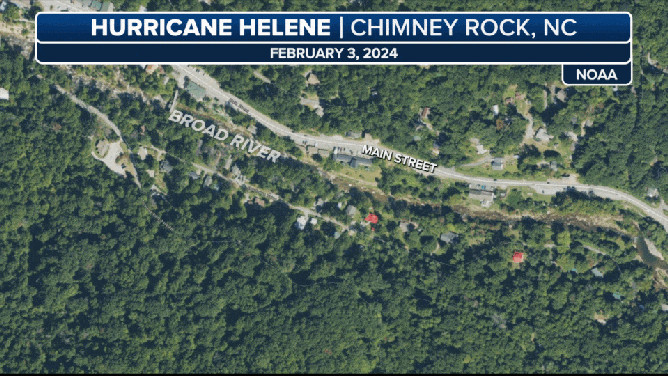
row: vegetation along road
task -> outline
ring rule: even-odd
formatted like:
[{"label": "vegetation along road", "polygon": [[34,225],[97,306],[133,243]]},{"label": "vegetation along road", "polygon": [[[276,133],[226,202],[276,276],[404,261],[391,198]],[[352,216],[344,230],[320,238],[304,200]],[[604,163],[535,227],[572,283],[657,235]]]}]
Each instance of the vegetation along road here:
[{"label": "vegetation along road", "polygon": [[[346,153],[360,154],[363,147],[369,142],[352,140],[340,136],[311,135],[295,132],[288,127],[272,119],[255,109],[239,98],[221,89],[216,80],[211,77],[201,70],[190,66],[174,66],[174,71],[178,82],[182,87],[186,76],[191,80],[205,89],[208,96],[212,98],[216,98],[222,103],[228,102],[233,108],[250,116],[278,135],[284,137],[288,137],[298,144],[312,144],[320,148],[332,150],[336,148]],[[535,181],[508,179],[494,179],[467,175],[457,172],[452,168],[437,167],[434,172],[437,177],[448,179],[453,179],[475,184],[488,184],[503,187],[529,187],[542,194],[551,195],[567,189],[572,189],[587,193],[591,192],[601,197],[624,201],[638,208],[643,212],[658,222],[668,231],[668,217],[660,209],[654,208],[629,194],[609,187],[575,183],[569,183],[563,180]],[[383,148],[394,153],[397,153],[393,149]],[[374,142],[375,146],[380,146],[378,142]]]}]

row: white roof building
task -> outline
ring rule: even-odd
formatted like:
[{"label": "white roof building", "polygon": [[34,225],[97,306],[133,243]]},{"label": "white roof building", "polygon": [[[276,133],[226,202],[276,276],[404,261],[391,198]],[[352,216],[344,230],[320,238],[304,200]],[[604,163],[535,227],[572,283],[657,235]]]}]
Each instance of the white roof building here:
[{"label": "white roof building", "polygon": [[4,88],[0,88],[0,100],[9,100],[9,91]]},{"label": "white roof building", "polygon": [[298,217],[296,222],[295,225],[299,230],[304,230],[308,220],[308,217],[306,216],[301,216],[299,217]]}]

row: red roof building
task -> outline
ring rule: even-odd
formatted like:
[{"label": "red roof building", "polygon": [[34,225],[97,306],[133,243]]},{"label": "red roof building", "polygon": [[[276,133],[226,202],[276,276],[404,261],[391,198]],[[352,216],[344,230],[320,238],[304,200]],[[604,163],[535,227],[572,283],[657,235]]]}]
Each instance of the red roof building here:
[{"label": "red roof building", "polygon": [[524,261],[524,254],[519,252],[515,252],[513,255],[512,260],[515,263],[520,263]]},{"label": "red roof building", "polygon": [[378,216],[377,216],[374,214],[369,214],[365,219],[365,221],[375,224],[379,223],[378,222]]}]

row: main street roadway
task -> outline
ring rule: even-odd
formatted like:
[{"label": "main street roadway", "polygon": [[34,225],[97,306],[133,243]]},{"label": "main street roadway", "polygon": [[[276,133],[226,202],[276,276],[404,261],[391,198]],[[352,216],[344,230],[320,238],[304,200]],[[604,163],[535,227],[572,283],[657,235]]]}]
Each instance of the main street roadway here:
[{"label": "main street roadway", "polygon": [[[397,153],[397,151],[383,147],[376,141],[353,140],[340,136],[312,135],[296,132],[255,109],[239,98],[221,89],[217,81],[200,69],[188,66],[173,66],[177,80],[182,87],[186,76],[195,83],[203,87],[209,97],[218,99],[221,103],[228,103],[237,110],[245,113],[253,118],[278,135],[283,137],[287,136],[299,145],[313,145],[319,148],[331,150],[338,148],[341,152],[360,155],[364,145],[369,144]],[[437,177],[464,181],[468,183],[498,186],[503,188],[510,187],[529,187],[542,194],[553,195],[568,188],[587,193],[592,193],[600,197],[624,201],[638,208],[661,224],[668,231],[668,217],[660,209],[654,208],[642,201],[627,193],[608,187],[575,183],[564,180],[533,181],[508,179],[495,179],[471,176],[457,172],[452,168],[437,167],[434,172]]]}]

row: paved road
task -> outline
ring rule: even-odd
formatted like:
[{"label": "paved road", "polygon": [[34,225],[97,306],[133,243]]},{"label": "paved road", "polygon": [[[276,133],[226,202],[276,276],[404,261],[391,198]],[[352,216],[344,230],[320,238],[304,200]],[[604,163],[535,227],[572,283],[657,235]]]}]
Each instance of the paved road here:
[{"label": "paved road", "polygon": [[[182,87],[185,76],[205,89],[209,97],[216,98],[222,103],[229,102],[232,107],[249,115],[278,135],[288,137],[298,144],[305,144],[314,145],[320,148],[332,150],[336,148],[346,153],[361,154],[362,147],[370,142],[347,139],[341,136],[311,135],[296,132],[256,110],[239,98],[221,89],[217,81],[200,69],[187,66],[173,66],[179,83]],[[512,187],[529,187],[542,194],[553,195],[568,188],[583,192],[591,192],[598,196],[627,202],[643,211],[647,215],[659,222],[668,232],[668,217],[659,209],[654,208],[627,193],[608,187],[574,183],[564,180],[551,180],[547,182],[507,179],[496,179],[470,176],[457,172],[451,168],[437,167],[434,172],[437,177],[463,181],[475,184],[481,184],[498,186],[503,188]],[[383,147],[387,151],[397,152],[391,149]],[[382,147],[376,142],[372,142],[375,146]]]}]

